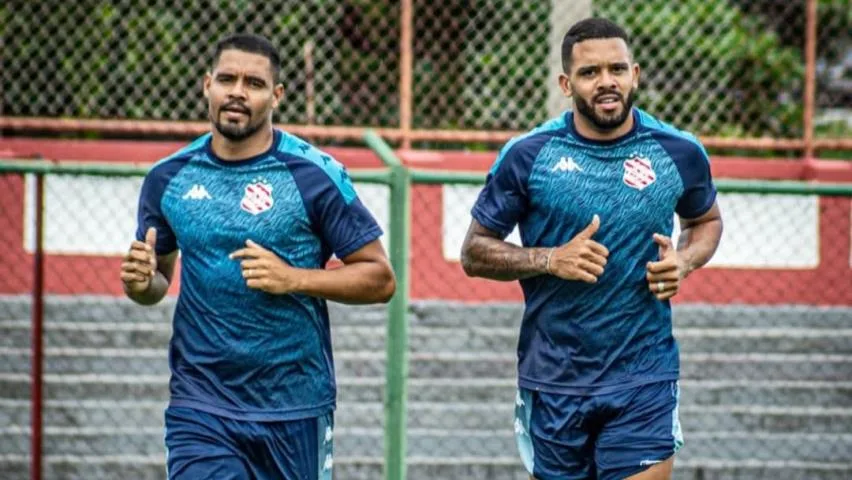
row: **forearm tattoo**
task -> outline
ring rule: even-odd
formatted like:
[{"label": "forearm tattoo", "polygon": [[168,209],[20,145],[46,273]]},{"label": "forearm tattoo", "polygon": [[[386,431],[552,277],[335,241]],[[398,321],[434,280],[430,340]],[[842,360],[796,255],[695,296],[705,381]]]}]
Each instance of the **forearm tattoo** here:
[{"label": "forearm tattoo", "polygon": [[465,270],[469,275],[485,277],[490,279],[507,281],[527,278],[546,273],[549,248],[523,248],[505,242],[499,239],[482,236],[477,236],[468,246],[463,255],[462,262]]}]

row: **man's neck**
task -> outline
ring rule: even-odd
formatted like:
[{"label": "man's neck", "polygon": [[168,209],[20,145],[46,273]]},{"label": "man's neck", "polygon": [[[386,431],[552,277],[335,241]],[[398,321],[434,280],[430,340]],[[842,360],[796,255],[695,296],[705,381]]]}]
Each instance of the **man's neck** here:
[{"label": "man's neck", "polygon": [[632,130],[635,121],[632,109],[623,123],[614,129],[608,130],[602,130],[595,126],[591,121],[574,109],[574,113],[573,117],[575,130],[583,137],[591,140],[602,141],[608,141],[617,139],[627,134]]},{"label": "man's neck", "polygon": [[269,128],[262,128],[249,137],[239,141],[232,141],[225,137],[214,128],[212,134],[212,140],[211,147],[214,154],[223,161],[236,161],[250,158],[265,152],[270,148],[273,140],[273,130],[270,126]]}]

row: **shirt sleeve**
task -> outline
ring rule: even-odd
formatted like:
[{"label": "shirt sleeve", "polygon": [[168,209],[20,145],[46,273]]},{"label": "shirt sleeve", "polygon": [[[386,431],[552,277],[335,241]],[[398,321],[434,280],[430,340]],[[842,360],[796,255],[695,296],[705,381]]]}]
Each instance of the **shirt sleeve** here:
[{"label": "shirt sleeve", "polygon": [[678,136],[659,133],[657,136],[657,140],[673,159],[681,178],[684,190],[676,205],[675,210],[678,215],[683,218],[694,218],[699,217],[708,211],[716,200],[717,191],[712,179],[709,157],[703,147],[694,136],[685,134]]},{"label": "shirt sleeve", "polygon": [[479,195],[471,212],[473,218],[483,226],[505,238],[527,213],[529,203],[528,181],[534,161],[546,138],[542,137],[538,139],[534,138],[507,144],[501,151],[487,176],[485,185]]},{"label": "shirt sleeve", "polygon": [[314,230],[320,238],[327,253],[332,252],[341,259],[355,252],[381,236],[383,232],[372,215],[357,196],[351,180],[344,166],[327,155],[322,155],[320,165],[308,159],[298,159],[291,162],[291,169],[304,201]]},{"label": "shirt sleeve", "polygon": [[142,186],[138,203],[136,239],[144,242],[148,228],[153,227],[157,229],[157,241],[155,249],[157,255],[165,255],[177,250],[177,241],[175,235],[164,214],[161,207],[163,194],[170,180],[184,164],[176,161],[156,166],[145,176]]},{"label": "shirt sleeve", "polygon": [[699,217],[708,211],[716,200],[717,191],[712,179],[709,158],[703,148],[697,148],[693,156],[687,160],[687,166],[681,171],[684,187],[684,191],[676,206],[676,213],[683,218],[694,218]]}]

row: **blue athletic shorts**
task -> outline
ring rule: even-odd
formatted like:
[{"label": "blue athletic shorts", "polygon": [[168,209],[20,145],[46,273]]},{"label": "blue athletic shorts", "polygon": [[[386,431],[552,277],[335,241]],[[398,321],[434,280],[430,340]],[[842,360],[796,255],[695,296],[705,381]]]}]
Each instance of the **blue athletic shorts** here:
[{"label": "blue athletic shorts", "polygon": [[679,386],[675,380],[643,385],[611,394],[588,396],[574,396],[519,389],[516,399],[514,428],[519,451],[527,471],[538,480],[611,480],[622,479],[640,472],[673,456],[684,443],[678,416]]},{"label": "blue athletic shorts", "polygon": [[165,413],[165,436],[168,476],[169,480],[273,480],[328,480],[332,479],[333,453],[333,414],[291,421],[258,422],[234,420],[194,409],[168,407]]}]

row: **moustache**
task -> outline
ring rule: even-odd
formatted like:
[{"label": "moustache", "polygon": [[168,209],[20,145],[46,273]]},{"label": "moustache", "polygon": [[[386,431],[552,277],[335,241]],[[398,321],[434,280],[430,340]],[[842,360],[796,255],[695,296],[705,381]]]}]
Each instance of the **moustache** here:
[{"label": "moustache", "polygon": [[243,104],[239,102],[230,102],[223,105],[220,109],[220,111],[232,111],[242,113],[247,115],[251,115],[251,110]]},{"label": "moustache", "polygon": [[623,103],[624,101],[624,97],[617,91],[607,91],[594,96],[592,99],[593,102],[597,102],[601,97],[608,96],[616,96],[618,100],[619,101]]}]

